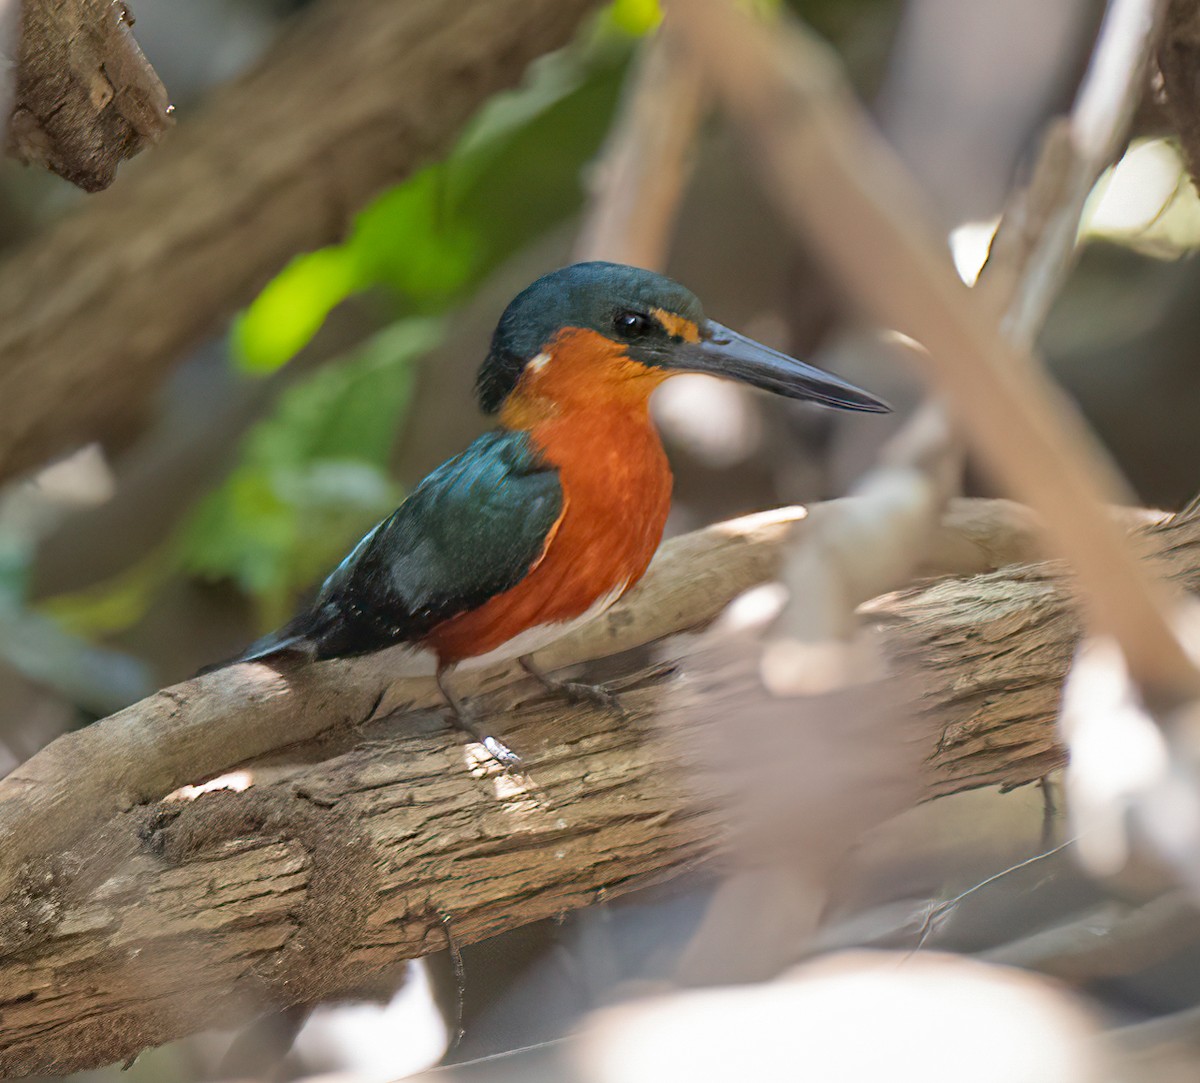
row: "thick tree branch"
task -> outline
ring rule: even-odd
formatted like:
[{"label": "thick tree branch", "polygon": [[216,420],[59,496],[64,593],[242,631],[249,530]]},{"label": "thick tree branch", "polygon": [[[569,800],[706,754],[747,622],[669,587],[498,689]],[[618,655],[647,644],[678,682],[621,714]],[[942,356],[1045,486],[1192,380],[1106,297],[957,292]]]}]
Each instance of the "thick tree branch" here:
[{"label": "thick tree branch", "polygon": [[[390,711],[424,708],[442,703],[432,678],[394,679],[395,658],[387,652],[361,659],[334,661],[281,674],[263,665],[234,665],[162,691],[90,727],[63,736],[0,781],[0,898],[7,894],[20,867],[29,859],[69,849],[89,830],[133,806],[159,798],[182,785],[209,778],[237,764]],[[706,625],[743,591],[774,578],[785,547],[801,541],[808,526],[803,508],[764,513],[715,526],[666,542],[640,584],[600,619],[534,656],[546,670],[613,655]],[[1039,553],[1036,524],[1026,509],[1006,501],[958,500],[951,502],[940,529],[930,540],[918,576],[978,575],[1017,561],[1029,561]],[[458,679],[463,694],[490,691],[512,683],[520,668],[509,666]],[[1123,508],[1119,516],[1127,528],[1141,528],[1155,513]],[[0,950],[13,947],[24,933],[9,927],[0,907]],[[914,616],[912,629],[923,627]]]},{"label": "thick tree branch", "polygon": [[310,8],[253,72],[216,94],[202,113],[182,123],[150,161],[129,170],[114,187],[0,267],[0,478],[9,477],[87,440],[122,437],[161,377],[187,347],[214,331],[296,253],[338,240],[355,212],[378,191],[446,150],[466,120],[492,93],[516,83],[530,60],[565,43],[597,0],[468,0],[450,5],[434,0],[327,0]]},{"label": "thick tree branch", "polygon": [[531,758],[529,779],[503,776],[486,757],[480,766],[438,719],[423,727],[410,717],[342,735],[318,762],[253,769],[254,785],[243,793],[218,792],[134,810],[117,818],[91,843],[99,857],[82,868],[44,867],[26,889],[29,905],[52,917],[35,949],[0,965],[0,1076],[64,1072],[125,1058],[145,1047],[211,1026],[233,1026],[268,1008],[347,995],[376,984],[402,960],[462,943],[585,905],[607,892],[624,891],[711,853],[721,833],[715,819],[689,805],[685,770],[673,746],[656,736],[642,712],[651,695],[627,691],[626,701],[639,717],[631,722],[592,712],[562,716],[557,703],[526,703],[516,713],[506,735]]},{"label": "thick tree branch", "polygon": [[[1062,687],[1081,633],[1079,614],[1068,598],[1071,581],[1057,562],[1017,565],[967,579],[951,579],[880,599],[864,608],[865,615],[881,619],[888,653],[900,668],[915,667],[925,676],[925,709],[945,723],[935,756],[930,761],[931,793],[938,796],[981,785],[999,784],[1007,788],[1035,780],[1066,762],[1056,725]],[[1200,588],[1200,520],[1194,516],[1168,518],[1135,526],[1130,538],[1142,558],[1164,576],[1192,592]]]},{"label": "thick tree branch", "polygon": [[[236,666],[172,689],[52,746],[0,785],[9,889],[4,906],[0,985],[0,1074],[63,1071],[128,1055],[151,1043],[277,1005],[334,996],[375,984],[401,960],[442,947],[449,933],[464,943],[635,886],[720,850],[725,827],[716,810],[696,798],[681,748],[729,710],[753,709],[742,690],[717,682],[698,717],[682,708],[670,677],[638,677],[623,694],[631,719],[559,703],[502,672],[485,677],[478,706],[527,759],[527,776],[505,776],[430,711],[391,715],[361,725],[387,680],[378,657],[370,663],[321,665],[281,679],[262,667]],[[1043,563],[939,582],[876,602],[868,614],[895,669],[921,676],[920,711],[899,712],[929,754],[921,791],[927,798],[986,784],[1020,785],[1062,763],[1053,716],[1079,626],[1058,568]],[[784,540],[805,529],[793,511],[713,528],[668,544],[639,592],[597,624],[542,656],[549,666],[620,650],[705,623],[735,594],[773,575]],[[1164,571],[1192,586],[1200,579],[1200,522],[1188,519],[1134,532]],[[1006,506],[987,502],[955,502],[931,561],[972,552],[970,571],[988,564],[967,540]],[[200,780],[245,759],[242,793],[212,792],[190,801],[160,799],[179,782]],[[1001,558],[1032,551],[1024,521],[1008,516]],[[408,681],[389,698],[423,707],[433,701],[427,682]],[[686,665],[686,639],[664,649]]]},{"label": "thick tree branch", "polygon": [[159,140],[171,124],[168,94],[130,33],[133,19],[125,3],[111,0],[25,0],[21,5],[21,27],[15,93],[8,133],[8,154],[28,163],[40,165],[90,192],[106,188],[114,180],[119,163]]},{"label": "thick tree branch", "polygon": [[[28,858],[70,848],[87,829],[139,803],[155,800],[184,784],[207,778],[243,761],[356,724],[376,713],[441,704],[442,699],[431,678],[395,680],[396,656],[390,651],[364,658],[334,661],[281,674],[263,665],[234,665],[167,689],[88,728],[61,737],[0,782],[0,899],[12,885],[14,871]],[[737,594],[772,577],[789,526],[803,518],[803,509],[786,509],[710,528],[667,543],[639,586],[595,623],[535,655],[542,668],[551,669],[627,650],[710,621]],[[465,672],[455,685],[464,694],[509,683],[520,669],[509,666],[475,678]],[[0,951],[22,936],[0,910]]]}]

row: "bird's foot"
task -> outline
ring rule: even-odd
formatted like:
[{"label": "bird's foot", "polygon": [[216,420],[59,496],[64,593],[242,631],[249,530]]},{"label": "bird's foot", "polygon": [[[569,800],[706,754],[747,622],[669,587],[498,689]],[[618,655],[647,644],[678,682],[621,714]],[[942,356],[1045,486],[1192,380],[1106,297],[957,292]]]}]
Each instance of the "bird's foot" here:
[{"label": "bird's foot", "polygon": [[490,733],[468,714],[462,714],[452,706],[450,712],[455,725],[483,747],[496,762],[507,771],[519,771],[524,768],[520,757],[502,741]]},{"label": "bird's foot", "polygon": [[618,695],[602,685],[579,681],[558,681],[553,685],[548,686],[564,695],[569,701],[579,704],[589,704],[608,711],[622,718],[627,717],[628,713]]},{"label": "bird's foot", "polygon": [[443,679],[443,674],[439,672],[436,679],[439,687],[447,703],[449,716],[452,724],[482,746],[493,759],[506,771],[520,771],[523,767],[520,757],[501,740],[493,735],[465,705],[453,693]]},{"label": "bird's foot", "polygon": [[578,704],[587,704],[607,710],[621,718],[628,718],[628,712],[620,700],[619,696],[604,686],[581,681],[563,680],[552,677],[540,670],[527,655],[519,659],[521,666],[547,690],[563,696],[571,702]]}]

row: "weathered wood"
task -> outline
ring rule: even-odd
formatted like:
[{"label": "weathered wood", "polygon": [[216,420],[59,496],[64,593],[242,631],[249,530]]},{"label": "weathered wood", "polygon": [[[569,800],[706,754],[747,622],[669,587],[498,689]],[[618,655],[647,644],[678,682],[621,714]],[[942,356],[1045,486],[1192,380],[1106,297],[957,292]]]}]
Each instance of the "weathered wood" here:
[{"label": "weathered wood", "polygon": [[[430,710],[408,711],[361,724],[382,687],[364,673],[312,666],[304,683],[248,684],[250,666],[223,671],[179,687],[47,749],[1,785],[5,872],[27,857],[5,900],[0,977],[0,1073],[61,1072],[124,1057],[149,1044],[268,1008],[374,987],[404,959],[445,946],[448,934],[465,943],[661,877],[720,851],[725,824],[693,781],[686,750],[706,727],[753,700],[740,685],[713,681],[700,712],[684,711],[671,677],[644,679],[623,694],[628,720],[585,706],[566,706],[502,671],[484,679],[477,709],[526,757],[528,776],[505,776]],[[945,580],[878,600],[866,613],[891,668],[920,678],[918,711],[887,700],[929,752],[919,792],[926,798],[989,784],[1013,786],[1035,780],[1064,761],[1055,733],[1055,708],[1079,627],[1057,567],[1042,563]],[[551,666],[648,642],[710,620],[731,596],[773,574],[783,540],[803,544],[803,520],[788,511],[702,531],[666,546],[642,593],[542,659]],[[1140,543],[1167,573],[1193,587],[1200,581],[1200,522],[1192,520],[1135,528]],[[208,778],[221,759],[226,767],[251,755],[244,793],[213,792],[190,801],[160,800],[177,780]],[[948,517],[957,527],[936,549],[958,561],[980,523],[998,521],[1003,504],[955,502]],[[1021,516],[1005,519],[1006,547],[1025,554],[1032,546]],[[409,705],[431,701],[410,682],[390,697]],[[664,645],[665,656],[687,658],[687,638]]]},{"label": "weathered wood", "polygon": [[[395,678],[396,659],[386,653],[362,659],[332,662],[281,673],[260,665],[233,666],[164,690],[88,728],[63,736],[0,781],[0,897],[25,859],[70,848],[86,830],[139,803],[155,800],[181,785],[210,777],[236,764],[363,720],[375,711],[423,708],[442,702],[431,678]],[[546,670],[616,654],[710,622],[736,595],[775,576],[784,543],[798,544],[805,531],[805,509],[787,508],[716,525],[665,543],[642,582],[603,617],[538,653],[537,660]],[[940,531],[931,540],[922,569],[925,575],[971,574],[1030,557],[1037,552],[1034,524],[1026,509],[1007,501],[952,501]],[[519,670],[511,666],[456,679],[463,694],[509,685]],[[0,905],[0,950],[11,943],[4,910]]]},{"label": "weathered wood", "polygon": [[[324,663],[283,673],[255,663],[231,666],[164,690],[92,726],[61,737],[0,781],[0,900],[8,894],[17,871],[27,859],[72,848],[87,830],[138,804],[157,799],[181,785],[209,778],[232,766],[276,749],[350,727],[383,710],[419,709],[443,702],[432,678],[396,679],[397,659],[391,651],[364,658]],[[802,520],[803,509],[786,509],[712,527],[670,542],[661,549],[646,577],[620,604],[577,633],[548,647],[534,656],[546,670],[617,653],[711,621],[734,596],[772,576],[790,526]],[[510,683],[520,668],[509,666],[476,675],[465,673],[455,681],[461,695]],[[17,947],[24,935],[23,925],[0,901],[0,951]]]},{"label": "weathered wood", "polygon": [[130,33],[134,18],[121,0],[22,0],[20,38],[12,112],[8,128],[8,155],[47,169],[88,191],[100,191],[114,181],[119,164],[162,138],[172,122],[167,92]]},{"label": "weathered wood", "polygon": [[[924,709],[944,723],[944,733],[929,764],[931,797],[989,784],[1011,787],[1035,780],[1066,761],[1055,726],[1062,685],[1082,627],[1069,595],[1070,583],[1057,562],[1013,566],[965,579],[950,579],[876,601],[866,611],[880,619],[889,655],[900,668],[915,667],[925,676]],[[1131,536],[1141,554],[1157,571],[1191,591],[1200,590],[1200,518],[1166,518],[1134,525]]]},{"label": "weathered wood", "polygon": [[[34,949],[0,962],[0,1076],[67,1072],[128,1057],[141,1049],[210,1026],[234,1026],[266,1008],[338,996],[371,984],[401,961],[490,934],[588,904],[601,894],[621,892],[711,853],[721,834],[716,820],[688,803],[685,769],[671,744],[656,736],[645,715],[623,720],[589,711],[562,713],[544,698],[524,705],[506,735],[530,760],[529,778],[503,775],[486,756],[479,763],[437,717],[393,719],[337,741],[337,750],[318,762],[250,769],[255,784],[243,793],[212,792],[193,800],[158,803],[122,814],[89,843],[90,859],[71,866],[44,867],[23,887],[31,922],[47,917]],[[629,692],[627,702],[635,712],[648,701],[646,693]]]}]

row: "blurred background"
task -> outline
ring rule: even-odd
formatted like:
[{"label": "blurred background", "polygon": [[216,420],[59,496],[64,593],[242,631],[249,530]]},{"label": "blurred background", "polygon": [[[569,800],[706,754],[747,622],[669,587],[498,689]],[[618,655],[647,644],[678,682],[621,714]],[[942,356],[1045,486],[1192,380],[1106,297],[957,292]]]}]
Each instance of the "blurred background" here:
[{"label": "blurred background", "polygon": [[[223,658],[288,617],[336,561],[428,471],[484,430],[471,385],[502,307],[535,276],[569,261],[632,62],[662,16],[654,0],[616,0],[585,21],[567,47],[535,62],[518,88],[491,97],[445,155],[369,201],[341,243],[296,255],[221,332],[176,359],[148,406],[104,443],[81,446],[0,488],[0,774],[55,738]],[[441,1060],[461,1015],[465,1035],[448,1054],[462,1079],[565,1078],[554,1043],[597,1008],[694,972],[697,983],[749,981],[833,947],[935,948],[1028,967],[1069,982],[1112,1022],[1137,1027],[1200,1003],[1200,924],[1190,917],[1178,939],[1091,969],[1038,955],[1036,935],[1065,923],[1096,921],[1106,898],[1059,852],[964,898],[947,921],[923,921],[937,900],[951,899],[1063,841],[1039,789],[985,790],[931,802],[870,829],[839,869],[813,941],[787,938],[798,894],[780,886],[749,886],[773,945],[739,947],[742,968],[696,962],[714,884],[702,874],[464,949],[461,981],[445,959],[419,965],[391,1003],[322,1007],[303,1019],[270,1019],[229,1054],[234,1035],[202,1035],[144,1055],[128,1072],[129,1079],[303,1078],[328,1072],[384,1081]],[[696,376],[669,382],[654,403],[676,476],[671,534],[758,509],[837,496],[864,470],[922,393],[919,381],[841,299],[814,257],[793,242],[760,189],[745,146],[718,116],[703,126],[666,269],[700,295],[709,316],[869,387],[898,408],[887,422],[823,413]],[[794,0],[786,5],[831,43],[884,133],[931,196],[959,272],[972,282],[1007,194],[1026,177],[1046,120],[1069,107],[1105,10],[1100,0]],[[1128,151],[1097,185],[1086,210],[1085,247],[1038,344],[1048,365],[1108,447],[1144,505],[1177,509],[1199,490],[1198,366],[1200,205],[1164,116],[1147,94]],[[170,92],[181,133],[217,88],[254,67],[310,5],[300,0],[137,0],[136,37]],[[19,254],[91,199],[52,175],[8,162],[0,168],[0,243]],[[970,469],[969,492],[994,495],[984,473]],[[153,170],[153,148],[122,170]],[[712,1027],[735,1026],[734,1008],[720,1008]],[[753,1026],[768,1026],[770,1011],[746,1007]],[[665,1078],[693,1078],[683,1056]],[[606,1078],[652,1078],[618,1066]],[[478,1061],[514,1049],[525,1058]]]}]

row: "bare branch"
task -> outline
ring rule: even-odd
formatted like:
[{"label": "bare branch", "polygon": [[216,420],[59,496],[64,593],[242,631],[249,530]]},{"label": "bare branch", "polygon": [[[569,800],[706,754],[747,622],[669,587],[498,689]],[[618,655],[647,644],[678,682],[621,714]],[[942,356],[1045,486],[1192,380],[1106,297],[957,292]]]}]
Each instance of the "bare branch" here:
[{"label": "bare branch", "polygon": [[[85,831],[136,805],[158,799],[182,785],[209,778],[237,764],[389,711],[426,708],[442,703],[432,679],[393,679],[391,656],[386,652],[368,658],[324,663],[281,674],[261,665],[234,665],[162,691],[90,727],[62,736],[0,782],[0,888],[9,889],[25,861],[71,848]],[[739,594],[776,576],[783,547],[804,538],[806,510],[793,507],[720,524],[665,542],[641,583],[601,618],[536,654],[538,665],[549,670],[612,655],[708,624]],[[919,575],[976,574],[1034,556],[1039,550],[1037,525],[1026,509],[1005,501],[954,501],[941,528],[931,540]],[[519,667],[511,666],[459,678],[464,694],[497,690],[521,676]],[[1155,514],[1122,509],[1121,521],[1134,528]],[[0,949],[12,942],[0,908]]]},{"label": "bare branch", "polygon": [[1167,114],[1172,126],[1179,136],[1193,185],[1200,189],[1200,8],[1191,0],[1170,0],[1164,33],[1157,51],[1158,67],[1162,77],[1162,90]]},{"label": "bare branch", "polygon": [[1022,347],[1031,348],[1075,259],[1079,224],[1086,199],[1105,168],[1121,153],[1132,116],[1145,89],[1147,68],[1165,11],[1166,0],[1117,0],[1111,3],[1070,117],[1050,124],[1029,184],[1006,210],[978,287],[997,309],[1006,312],[1001,326],[1008,337]]},{"label": "bare branch", "polygon": [[1183,890],[1169,890],[1145,900],[1107,899],[1061,922],[986,951],[987,960],[1038,971],[1076,985],[1137,974],[1186,950],[1200,936],[1200,915],[1193,896]]},{"label": "bare branch", "polygon": [[531,759],[528,778],[503,775],[436,719],[397,719],[341,734],[316,755],[299,751],[283,765],[250,768],[251,788],[137,808],[115,819],[74,862],[43,865],[21,888],[23,911],[33,933],[27,951],[0,961],[0,1075],[60,1074],[129,1057],[146,1047],[212,1026],[235,1026],[268,1009],[395,987],[403,960],[479,939],[634,888],[711,854],[722,836],[718,822],[687,798],[685,762],[643,714],[650,693],[626,691],[632,721],[594,713],[562,715],[557,704],[527,703],[512,716],[509,734]]},{"label": "bare branch", "polygon": [[[1019,193],[1006,211],[977,287],[990,305],[1005,314],[1002,326],[1007,337],[1025,345],[1033,341],[1073,260],[1077,227],[1087,193],[1115,152],[1141,90],[1154,21],[1143,0],[1123,0],[1111,10],[1070,119],[1051,127],[1028,189]],[[916,413],[883,452],[880,463],[855,484],[852,501],[830,504],[811,524],[803,542],[789,558],[783,575],[792,599],[776,630],[803,643],[848,637],[856,605],[906,583],[946,503],[959,484],[962,452],[941,399],[934,397]],[[812,684],[807,649],[795,649],[786,638],[768,647],[763,676],[777,693]],[[830,666],[828,652],[823,667],[827,675],[838,669],[850,675],[863,667],[847,658],[840,667]],[[821,90],[836,110],[841,87],[830,84]],[[1139,13],[1147,17],[1139,35],[1129,33]]]},{"label": "bare branch", "polygon": [[592,205],[576,243],[577,258],[610,260],[653,269],[663,266],[676,213],[690,171],[692,147],[704,106],[703,83],[693,66],[681,62],[676,45],[669,36],[659,34],[643,47],[635,77],[626,90],[625,103],[594,176]]},{"label": "bare branch", "polygon": [[[432,679],[394,680],[395,654],[386,652],[359,659],[334,661],[281,673],[262,665],[233,665],[162,691],[94,725],[62,737],[0,781],[0,887],[11,887],[16,871],[26,859],[69,848],[87,828],[118,813],[267,752],[366,720],[374,713],[431,706],[443,702]],[[786,509],[706,529],[665,544],[640,585],[600,619],[535,655],[545,670],[613,654],[711,621],[734,596],[774,575],[780,540],[803,515],[803,509]],[[475,679],[465,672],[456,685],[465,693],[513,681],[520,667],[508,667]],[[0,951],[15,932],[0,913]]]},{"label": "bare branch", "polygon": [[[442,946],[444,916],[464,942],[589,901],[596,890],[621,890],[719,849],[726,830],[698,793],[686,749],[733,710],[754,710],[742,687],[707,679],[702,711],[687,709],[689,683],[638,676],[622,696],[635,717],[625,722],[595,709],[563,706],[501,671],[481,678],[477,706],[527,757],[527,777],[500,776],[435,715],[393,714],[359,726],[387,682],[385,669],[331,663],[272,680],[265,667],[237,666],[177,687],[53,745],[0,785],[7,890],[0,927],[0,1072],[61,1070],[134,1051],[141,1045],[230,1017],[229,1012],[343,994],[402,959]],[[927,798],[982,785],[1028,783],[1064,762],[1054,723],[1060,688],[1080,629],[1055,566],[1027,565],[934,584],[875,602],[867,615],[893,668],[918,675],[921,689],[898,738],[929,750],[915,793]],[[772,575],[785,541],[805,527],[794,511],[711,528],[668,544],[640,590],[596,624],[541,657],[547,667],[605,654],[705,623],[732,596]],[[1200,523],[1173,520],[1137,534],[1164,572],[1200,583]],[[951,511],[959,526],[938,552],[968,552],[984,524],[1008,518],[1002,502],[958,502]],[[246,792],[209,794],[189,803],[160,799],[180,781],[199,781],[249,758]],[[423,707],[435,701],[427,682],[403,682],[389,697]],[[1002,531],[1024,553],[1032,546],[1019,516]],[[683,638],[664,650],[684,666],[693,647]],[[336,896],[348,917],[332,921],[329,898]]]}]

